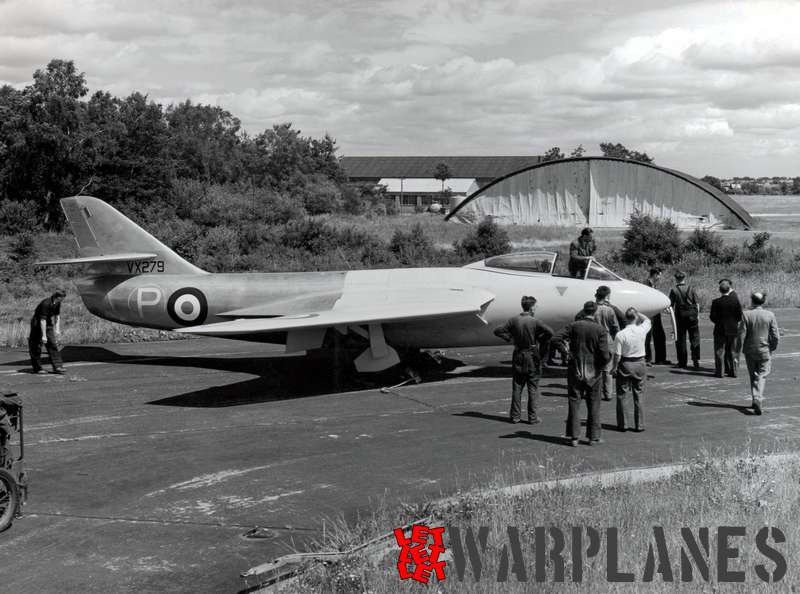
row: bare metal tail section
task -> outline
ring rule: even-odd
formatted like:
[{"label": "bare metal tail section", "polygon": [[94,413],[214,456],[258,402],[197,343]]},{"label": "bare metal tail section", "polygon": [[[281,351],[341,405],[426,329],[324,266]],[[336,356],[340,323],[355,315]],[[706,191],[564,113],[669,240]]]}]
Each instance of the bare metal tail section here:
[{"label": "bare metal tail section", "polygon": [[78,258],[48,261],[40,264],[90,264],[92,274],[120,274],[127,275],[147,273],[188,274],[206,274],[203,270],[191,264],[114,208],[99,199],[88,196],[76,196],[61,199],[61,205],[74,234],[78,249]]}]

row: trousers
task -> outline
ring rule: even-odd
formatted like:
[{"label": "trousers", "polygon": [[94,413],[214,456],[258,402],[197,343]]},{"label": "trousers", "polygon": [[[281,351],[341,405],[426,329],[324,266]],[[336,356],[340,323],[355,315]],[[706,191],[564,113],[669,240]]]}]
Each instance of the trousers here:
[{"label": "trousers", "polygon": [[738,340],[738,336],[726,336],[723,331],[718,331],[715,326],[714,337],[714,348],[715,370],[715,375],[722,375],[724,369],[725,374],[735,376],[737,375],[739,354],[737,346]]},{"label": "trousers", "polygon": [[676,348],[678,363],[679,366],[684,367],[687,365],[687,358],[686,339],[688,335],[691,351],[691,355],[693,362],[698,362],[700,358],[700,345],[699,326],[696,320],[691,322],[677,318],[676,321]]},{"label": "trousers", "polygon": [[753,403],[757,403],[760,405],[763,401],[766,378],[771,371],[771,361],[769,357],[765,358],[762,356],[748,356],[746,353],[745,358],[749,376]]},{"label": "trousers", "polygon": [[[29,352],[32,367],[34,372],[42,370],[41,358],[42,338],[41,328],[38,323],[32,321],[28,340]],[[47,342],[45,345],[52,366],[54,371],[61,368],[63,365],[62,357],[56,346],[55,330],[50,327],[46,329]]]},{"label": "trousers", "polygon": [[568,376],[568,416],[566,422],[566,436],[571,439],[578,439],[580,432],[580,403],[582,399],[586,400],[588,413],[586,435],[589,440],[600,439],[601,435],[600,413],[601,393],[601,378],[594,378],[593,383],[577,378],[572,372]]}]

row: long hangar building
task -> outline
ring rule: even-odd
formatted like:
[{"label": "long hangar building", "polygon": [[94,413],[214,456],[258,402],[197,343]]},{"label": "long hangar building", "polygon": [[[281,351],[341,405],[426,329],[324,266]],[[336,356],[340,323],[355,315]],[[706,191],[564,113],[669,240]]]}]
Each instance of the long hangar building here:
[{"label": "long hangar building", "polygon": [[648,163],[605,157],[582,157],[542,162],[540,157],[532,156],[494,157],[342,157],[341,163],[351,180],[378,183],[387,186],[387,195],[407,210],[441,199],[441,181],[433,178],[433,171],[439,163],[447,164],[452,176],[443,184],[451,189],[449,219],[465,222],[476,222],[488,216],[500,224],[513,224],[563,226],[624,227],[629,216],[635,210],[660,218],[670,219],[681,228],[718,225],[736,228],[750,228],[754,224],[748,212],[726,194],[688,174]]}]

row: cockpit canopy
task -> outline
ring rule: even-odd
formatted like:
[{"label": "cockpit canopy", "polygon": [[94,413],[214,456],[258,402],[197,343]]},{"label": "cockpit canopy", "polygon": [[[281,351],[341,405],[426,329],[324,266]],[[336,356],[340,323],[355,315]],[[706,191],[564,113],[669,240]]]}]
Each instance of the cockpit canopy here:
[{"label": "cockpit canopy", "polygon": [[[481,262],[471,263],[469,267],[481,267],[530,273],[544,274],[569,277],[569,274],[561,274],[557,272],[556,264],[559,256],[557,252],[535,251],[528,252],[517,252],[488,258]],[[592,258],[589,263],[581,278],[588,280],[618,281],[623,279]]]}]

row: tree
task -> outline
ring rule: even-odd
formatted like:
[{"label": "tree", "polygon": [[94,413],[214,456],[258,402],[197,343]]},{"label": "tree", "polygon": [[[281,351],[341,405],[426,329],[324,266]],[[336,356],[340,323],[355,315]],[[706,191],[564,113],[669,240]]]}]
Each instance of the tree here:
[{"label": "tree", "polygon": [[719,190],[724,192],[725,191],[723,187],[720,179],[709,175],[707,175],[700,179],[710,185]]},{"label": "tree", "polygon": [[609,142],[610,143],[600,143],[600,148],[602,152],[603,156],[637,161],[647,163],[651,163],[655,160],[644,153],[630,150],[623,145],[619,143],[614,144]]},{"label": "tree", "polygon": [[541,162],[545,162],[563,159],[564,155],[559,147],[553,147],[546,151],[542,157]]},{"label": "tree", "polygon": [[169,106],[166,111],[166,120],[169,127],[169,151],[176,164],[176,174],[180,177],[200,179],[207,184],[230,182],[238,178],[242,163],[240,131],[240,121],[229,112],[218,106],[193,104],[189,99],[182,103]]},{"label": "tree", "polygon": [[444,162],[440,162],[435,166],[433,174],[434,179],[440,180],[442,184],[441,190],[444,194],[444,182],[452,177],[452,173],[448,165]]},{"label": "tree", "polygon": [[794,177],[790,192],[794,195],[800,195],[800,177]]},{"label": "tree", "polygon": [[572,158],[576,158],[584,156],[585,150],[582,144],[580,144],[568,155]]}]

